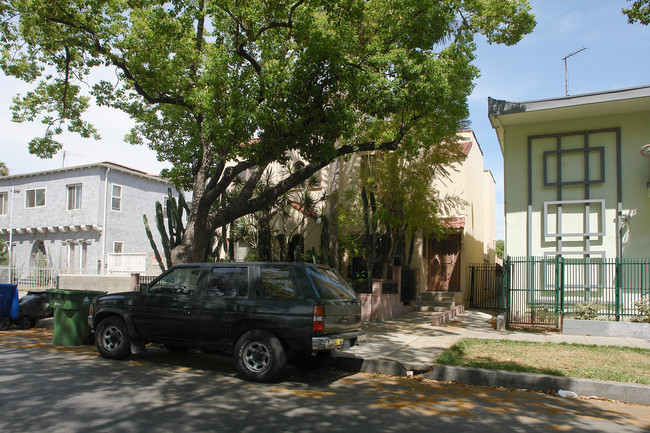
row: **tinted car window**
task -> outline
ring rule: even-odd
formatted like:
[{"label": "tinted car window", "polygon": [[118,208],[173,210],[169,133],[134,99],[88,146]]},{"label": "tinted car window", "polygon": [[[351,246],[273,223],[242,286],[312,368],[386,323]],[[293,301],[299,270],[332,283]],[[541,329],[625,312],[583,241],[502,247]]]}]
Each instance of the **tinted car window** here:
[{"label": "tinted car window", "polygon": [[290,299],[297,298],[296,288],[291,269],[287,266],[262,266],[261,272],[262,297],[267,298]]},{"label": "tinted car window", "polygon": [[248,269],[237,267],[214,267],[211,272],[207,292],[207,296],[231,297],[235,296],[244,297],[248,296]]},{"label": "tinted car window", "polygon": [[337,273],[330,269],[318,268],[307,268],[310,276],[313,282],[323,298],[324,299],[353,299],[356,297],[353,290],[345,280]]},{"label": "tinted car window", "polygon": [[165,275],[159,280],[149,287],[148,292],[155,294],[193,294],[196,290],[201,269],[198,267],[183,267],[181,268],[177,268]]}]

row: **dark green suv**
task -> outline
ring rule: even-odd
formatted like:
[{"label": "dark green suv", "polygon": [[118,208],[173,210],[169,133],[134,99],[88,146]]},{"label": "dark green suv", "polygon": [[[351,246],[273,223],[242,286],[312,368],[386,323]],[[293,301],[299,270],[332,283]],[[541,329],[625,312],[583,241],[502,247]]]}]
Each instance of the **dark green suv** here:
[{"label": "dark green suv", "polygon": [[139,291],[110,294],[96,297],[90,307],[89,325],[96,331],[96,347],[102,356],[114,359],[123,359],[131,353],[132,345],[142,350],[147,343],[163,344],[171,350],[179,351],[196,348],[234,355],[236,370],[248,380],[271,381],[290,360],[307,361],[331,350],[342,350],[359,343],[366,336],[361,330],[361,310],[360,303],[354,291],[338,272],[324,266],[295,263],[238,263],[203,263],[179,265],[171,268],[148,285],[141,286]]}]

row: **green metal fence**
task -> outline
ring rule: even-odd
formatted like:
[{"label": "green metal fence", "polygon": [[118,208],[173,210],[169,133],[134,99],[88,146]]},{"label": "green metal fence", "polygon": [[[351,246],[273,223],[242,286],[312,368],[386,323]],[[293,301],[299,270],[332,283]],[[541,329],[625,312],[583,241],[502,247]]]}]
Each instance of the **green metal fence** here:
[{"label": "green metal fence", "polygon": [[650,296],[650,259],[639,259],[567,258],[559,256],[551,257],[508,257],[505,266],[504,285],[506,290],[508,317],[508,323],[559,326],[560,316],[564,314],[571,315],[582,305],[593,302],[597,304],[598,316],[612,320],[622,320],[638,313],[633,303],[644,297]]}]

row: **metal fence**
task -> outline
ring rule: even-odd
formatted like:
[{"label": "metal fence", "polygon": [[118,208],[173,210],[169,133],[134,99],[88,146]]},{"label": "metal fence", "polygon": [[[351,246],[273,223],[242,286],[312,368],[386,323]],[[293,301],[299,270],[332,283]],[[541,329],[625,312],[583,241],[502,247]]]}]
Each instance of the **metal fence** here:
[{"label": "metal fence", "polygon": [[650,296],[650,259],[639,259],[569,258],[556,256],[542,258],[538,257],[510,258],[506,259],[504,284],[507,294],[508,323],[559,326],[560,315],[572,315],[586,304],[593,303],[600,317],[619,320],[638,314],[634,303],[642,298]]},{"label": "metal fence", "polygon": [[147,255],[139,253],[114,253],[108,254],[107,267],[107,273],[110,275],[128,275],[132,273],[138,273],[145,274],[147,269]]},{"label": "metal fence", "polygon": [[477,308],[501,310],[506,308],[506,300],[503,282],[503,267],[498,264],[479,263],[479,264],[469,264],[469,277],[470,285],[469,304],[470,308]]},{"label": "metal fence", "polygon": [[0,282],[12,284],[16,284],[21,291],[53,289],[57,287],[57,278],[61,270],[53,267],[18,267],[0,266]]}]

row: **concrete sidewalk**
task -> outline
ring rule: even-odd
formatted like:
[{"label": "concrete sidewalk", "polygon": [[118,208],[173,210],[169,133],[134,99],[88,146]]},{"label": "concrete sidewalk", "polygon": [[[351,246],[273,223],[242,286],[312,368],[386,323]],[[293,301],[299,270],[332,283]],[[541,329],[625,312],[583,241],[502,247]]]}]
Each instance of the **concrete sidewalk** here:
[{"label": "concrete sidewalk", "polygon": [[463,313],[442,326],[431,326],[431,320],[435,313],[427,312],[413,312],[382,322],[369,322],[363,325],[369,337],[362,345],[354,347],[348,351],[336,353],[333,365],[344,370],[380,373],[400,376],[413,374],[436,380],[449,380],[468,384],[511,387],[545,391],[569,390],[579,395],[586,395],[645,404],[650,404],[650,386],[545,375],[459,367],[435,366],[436,358],[463,337],[524,341],[623,346],[650,349],[650,340],[627,338],[565,335],[558,333],[541,333],[506,331],[496,331],[491,324],[492,314],[475,309]]}]

